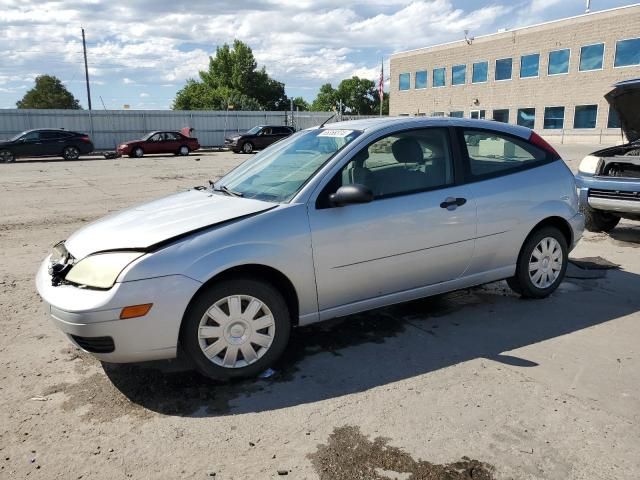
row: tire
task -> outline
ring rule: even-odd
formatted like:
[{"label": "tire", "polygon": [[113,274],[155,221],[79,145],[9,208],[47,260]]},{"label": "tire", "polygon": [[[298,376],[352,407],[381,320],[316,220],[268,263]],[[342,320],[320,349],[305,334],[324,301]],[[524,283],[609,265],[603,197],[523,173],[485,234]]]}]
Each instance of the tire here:
[{"label": "tire", "polygon": [[144,153],[143,149],[140,147],[136,147],[132,152],[132,156],[136,158],[140,158],[143,157]]},{"label": "tire", "polygon": [[620,217],[611,214],[603,211],[595,210],[589,207],[581,207],[580,209],[585,217],[585,228],[591,232],[608,232],[615,228],[620,221]]},{"label": "tire", "polygon": [[80,156],[80,151],[77,147],[73,146],[68,146],[63,149],[62,156],[64,159],[69,161],[72,160],[77,160]]},{"label": "tire", "polygon": [[9,150],[0,150],[0,163],[10,163],[15,162],[15,157],[13,153]]},{"label": "tire", "polygon": [[[515,276],[506,280],[513,291],[525,298],[544,298],[550,295],[559,285],[564,277],[568,263],[568,254],[567,241],[559,229],[549,226],[534,231],[526,240],[520,252],[517,263]],[[534,265],[539,268],[533,269]]]},{"label": "tire", "polygon": [[178,153],[179,155],[184,156],[188,156],[190,151],[189,147],[185,145],[183,145],[179,148]]},{"label": "tire", "polygon": [[[199,293],[191,302],[185,314],[180,333],[180,344],[201,374],[212,379],[221,380],[255,376],[271,366],[283,353],[289,340],[291,321],[287,305],[282,295],[270,284],[262,281],[243,277],[238,277],[216,283]],[[249,308],[256,309],[255,301],[260,302],[259,309],[252,315],[245,317]],[[243,312],[234,316],[230,315],[232,311]],[[204,334],[202,327],[209,327]]]},{"label": "tire", "polygon": [[248,142],[243,143],[242,148],[242,152],[246,154],[249,154],[253,152],[254,146],[251,141],[246,141]]}]

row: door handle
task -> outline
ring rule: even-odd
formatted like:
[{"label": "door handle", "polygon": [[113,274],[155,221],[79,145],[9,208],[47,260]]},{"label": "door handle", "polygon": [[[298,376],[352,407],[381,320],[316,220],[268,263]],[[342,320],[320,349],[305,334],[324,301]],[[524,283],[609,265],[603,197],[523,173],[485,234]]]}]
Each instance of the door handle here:
[{"label": "door handle", "polygon": [[440,205],[440,207],[446,209],[450,210],[454,210],[459,206],[461,206],[465,204],[467,200],[465,198],[457,197],[458,198],[451,197],[447,197]]}]

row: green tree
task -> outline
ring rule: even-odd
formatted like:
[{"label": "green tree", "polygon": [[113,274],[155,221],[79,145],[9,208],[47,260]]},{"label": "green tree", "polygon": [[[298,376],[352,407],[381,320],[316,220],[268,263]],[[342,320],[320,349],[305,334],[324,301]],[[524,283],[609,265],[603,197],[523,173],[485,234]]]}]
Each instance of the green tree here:
[{"label": "green tree", "polygon": [[342,101],[343,107],[348,113],[363,115],[369,115],[375,113],[374,109],[376,105],[376,98],[379,102],[378,91],[377,93],[375,82],[367,79],[362,79],[354,75],[352,78],[343,80],[339,84],[337,90],[337,98]]},{"label": "green tree", "polygon": [[337,96],[337,92],[330,83],[326,83],[321,86],[319,91],[311,106],[311,111],[331,111],[337,107],[338,101]]},{"label": "green tree", "polygon": [[300,97],[296,97],[293,99],[294,109],[297,109],[301,111],[309,111],[310,109],[310,105],[304,98]]},{"label": "green tree", "polygon": [[71,94],[57,77],[49,75],[41,75],[35,78],[35,86],[25,94],[23,98],[16,103],[18,109],[82,109],[77,99]]},{"label": "green tree", "polygon": [[173,105],[173,109],[226,109],[228,104],[233,104],[235,109],[244,110],[288,110],[288,100],[285,94],[284,84],[269,77],[264,67],[257,69],[257,63],[250,47],[239,40],[235,40],[232,47],[227,44],[217,48],[215,56],[210,58],[208,70],[199,72],[199,80],[192,79],[188,80],[186,85],[177,93]]}]

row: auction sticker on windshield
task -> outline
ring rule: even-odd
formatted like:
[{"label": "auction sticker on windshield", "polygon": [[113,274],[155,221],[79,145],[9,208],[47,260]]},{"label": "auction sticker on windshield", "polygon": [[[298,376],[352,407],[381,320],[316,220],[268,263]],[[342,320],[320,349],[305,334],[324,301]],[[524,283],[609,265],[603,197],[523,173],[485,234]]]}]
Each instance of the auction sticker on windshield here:
[{"label": "auction sticker on windshield", "polygon": [[353,130],[343,130],[333,129],[335,130],[329,129],[327,129],[322,131],[322,132],[318,134],[318,137],[326,137],[343,138],[347,136],[353,132]]}]

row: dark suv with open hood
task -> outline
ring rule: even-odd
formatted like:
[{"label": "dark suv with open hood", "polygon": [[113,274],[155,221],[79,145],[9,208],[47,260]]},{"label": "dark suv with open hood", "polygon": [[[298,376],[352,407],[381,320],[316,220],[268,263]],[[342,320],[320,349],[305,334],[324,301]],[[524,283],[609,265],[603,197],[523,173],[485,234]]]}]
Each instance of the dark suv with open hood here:
[{"label": "dark suv with open hood", "polygon": [[225,138],[224,146],[237,153],[241,152],[246,153],[250,153],[256,150],[262,149],[294,133],[294,128],[287,126],[261,125],[252,128],[244,133],[239,133]]},{"label": "dark suv with open hood", "polygon": [[581,209],[585,215],[586,228],[591,231],[610,231],[617,225],[621,218],[640,220],[640,78],[621,82],[614,85],[614,89],[605,95],[606,100],[619,116],[621,127],[629,143],[596,151],[585,157],[580,164],[576,179]]}]

